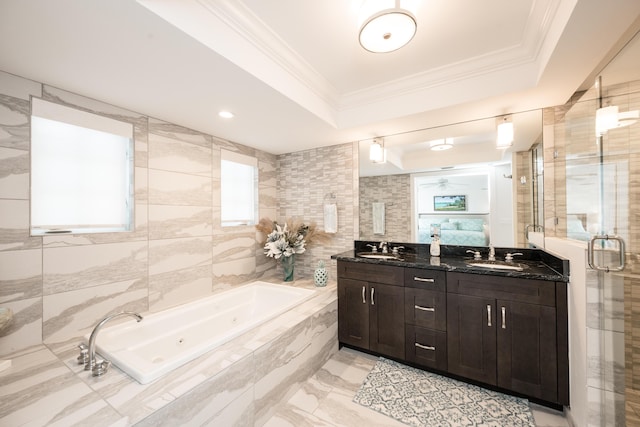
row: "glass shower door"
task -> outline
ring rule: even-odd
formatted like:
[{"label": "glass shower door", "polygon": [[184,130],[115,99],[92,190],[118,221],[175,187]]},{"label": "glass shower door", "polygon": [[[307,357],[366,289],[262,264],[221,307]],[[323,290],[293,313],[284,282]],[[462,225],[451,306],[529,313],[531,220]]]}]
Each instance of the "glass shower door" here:
[{"label": "glass shower door", "polygon": [[[588,260],[591,267],[586,272],[586,321],[588,426],[629,426],[625,420],[625,400],[629,406],[633,401],[633,390],[629,391],[630,383],[640,391],[640,361],[634,370],[633,359],[640,357],[640,344],[633,346],[633,319],[640,323],[640,303],[637,308],[638,316],[631,317],[635,282],[638,277],[635,259],[639,259],[638,236],[640,229],[640,193],[638,189],[640,174],[639,128],[633,126],[612,129],[600,137],[596,137],[595,126],[596,110],[602,105],[618,105],[621,112],[639,108],[640,96],[627,93],[628,85],[607,87],[610,96],[600,99],[595,88],[565,112],[560,138],[565,144],[560,144],[559,163],[564,163],[559,179],[565,179],[564,196],[557,199],[566,201],[563,213],[561,203],[556,206],[558,217],[567,219],[558,226],[559,236],[588,243]],[[627,368],[627,390],[625,390],[625,364]]]}]

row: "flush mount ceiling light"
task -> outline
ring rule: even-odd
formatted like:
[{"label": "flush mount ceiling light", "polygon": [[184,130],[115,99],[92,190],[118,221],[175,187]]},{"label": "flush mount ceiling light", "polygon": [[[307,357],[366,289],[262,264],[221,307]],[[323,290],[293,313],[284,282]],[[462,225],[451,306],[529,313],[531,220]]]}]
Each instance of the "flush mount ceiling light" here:
[{"label": "flush mount ceiling light", "polygon": [[453,147],[453,138],[444,138],[446,139],[442,139],[431,141],[430,144],[430,149],[434,151],[440,151],[447,150]]},{"label": "flush mount ceiling light", "polygon": [[512,120],[510,116],[504,116],[498,119],[497,132],[496,148],[501,149],[510,147],[512,145],[514,138],[514,129]]},{"label": "flush mount ceiling light", "polygon": [[610,130],[628,126],[635,123],[640,117],[640,111],[637,110],[620,113],[618,106],[609,106],[600,108],[596,112],[596,137],[602,136]]},{"label": "flush mount ceiling light", "polygon": [[411,41],[415,34],[417,29],[416,19],[412,12],[405,7],[413,1],[407,0],[367,0],[363,5],[361,9],[361,24],[360,28],[359,41],[363,48],[374,53],[384,53],[394,51],[404,46]]},{"label": "flush mount ceiling light", "polygon": [[375,138],[372,143],[370,147],[370,151],[369,155],[371,163],[385,163],[386,159],[384,146],[384,142],[382,138]]},{"label": "flush mount ceiling light", "polygon": [[229,119],[234,117],[234,114],[228,111],[221,111],[217,114],[222,118]]}]

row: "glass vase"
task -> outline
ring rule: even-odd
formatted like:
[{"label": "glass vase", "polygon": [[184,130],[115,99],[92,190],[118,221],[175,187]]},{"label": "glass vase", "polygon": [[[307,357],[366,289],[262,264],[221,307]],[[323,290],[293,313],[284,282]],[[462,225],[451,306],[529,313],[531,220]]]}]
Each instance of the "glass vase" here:
[{"label": "glass vase", "polygon": [[292,255],[288,257],[284,256],[281,259],[282,265],[283,267],[284,281],[287,282],[293,281],[294,273],[294,267],[295,255]]}]

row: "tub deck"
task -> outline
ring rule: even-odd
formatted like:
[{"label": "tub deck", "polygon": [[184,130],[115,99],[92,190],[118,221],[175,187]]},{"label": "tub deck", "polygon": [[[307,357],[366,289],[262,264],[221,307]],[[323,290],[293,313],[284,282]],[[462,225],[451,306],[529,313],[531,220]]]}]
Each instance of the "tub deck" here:
[{"label": "tub deck", "polygon": [[[0,399],[3,403],[0,419],[0,425],[73,425],[90,420],[92,426],[153,426],[189,424],[198,425],[261,425],[273,415],[279,403],[288,400],[309,377],[337,351],[337,299],[336,284],[334,280],[325,288],[318,288],[314,296],[300,305],[180,367],[149,384],[141,385],[114,366],[104,377],[95,378],[76,363],[78,339],[59,346],[38,345],[10,356],[13,367],[0,373]],[[315,289],[312,279],[294,281],[296,287]]]},{"label": "tub deck", "polygon": [[[145,314],[142,322],[124,322],[111,326],[106,326],[100,331],[96,342],[98,353],[128,374],[141,384],[147,384],[207,352],[212,351],[225,343],[246,332],[301,304],[314,295],[314,290],[274,284],[262,281],[256,281],[240,287],[156,313]],[[84,337],[88,344],[89,334]]]}]

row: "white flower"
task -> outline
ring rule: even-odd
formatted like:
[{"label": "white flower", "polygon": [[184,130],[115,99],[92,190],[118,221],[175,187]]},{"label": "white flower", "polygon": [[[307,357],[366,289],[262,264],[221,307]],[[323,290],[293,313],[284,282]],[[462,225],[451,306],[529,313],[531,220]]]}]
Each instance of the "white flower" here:
[{"label": "white flower", "polygon": [[289,230],[286,224],[282,227],[279,224],[275,223],[275,229],[267,237],[264,249],[267,256],[277,259],[281,258],[282,256],[289,257],[295,254],[300,254],[305,252],[305,246],[304,231],[299,231],[294,233]]}]

